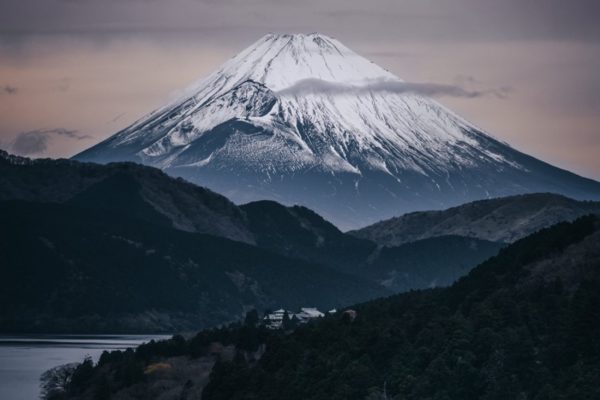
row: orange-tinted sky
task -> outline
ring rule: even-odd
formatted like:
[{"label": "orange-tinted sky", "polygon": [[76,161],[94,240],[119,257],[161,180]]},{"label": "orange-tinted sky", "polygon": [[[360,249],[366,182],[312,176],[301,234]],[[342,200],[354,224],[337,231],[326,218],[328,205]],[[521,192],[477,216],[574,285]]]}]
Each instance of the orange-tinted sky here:
[{"label": "orange-tinted sky", "polygon": [[560,1],[556,0],[372,0],[286,1],[264,0],[103,0],[3,0],[0,6],[0,147],[32,156],[68,157],[112,134],[177,95],[177,91],[215,69],[221,63],[268,32],[321,32],[335,37],[354,50],[408,81],[450,84],[470,90],[503,92],[505,96],[489,95],[473,98],[443,97],[439,100],[494,136],[529,154],[595,179],[600,179],[600,23],[600,2],[589,0]]}]

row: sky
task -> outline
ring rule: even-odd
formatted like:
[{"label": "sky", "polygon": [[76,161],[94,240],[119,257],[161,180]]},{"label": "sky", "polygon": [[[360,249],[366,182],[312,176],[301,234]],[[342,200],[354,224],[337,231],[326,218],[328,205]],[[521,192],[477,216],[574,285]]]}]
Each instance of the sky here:
[{"label": "sky", "polygon": [[600,0],[582,0],[228,0],[0,0],[0,148],[32,157],[69,157],[119,131],[152,110],[177,97],[186,86],[216,69],[219,65],[267,33],[302,33],[319,32],[337,38],[345,45],[417,87],[446,88],[430,94],[486,132],[524,152],[587,177],[600,179]]}]

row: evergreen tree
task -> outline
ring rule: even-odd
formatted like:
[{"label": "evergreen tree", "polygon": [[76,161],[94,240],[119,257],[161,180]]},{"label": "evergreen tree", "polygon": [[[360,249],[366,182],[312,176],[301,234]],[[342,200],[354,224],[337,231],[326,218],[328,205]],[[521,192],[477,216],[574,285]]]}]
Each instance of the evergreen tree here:
[{"label": "evergreen tree", "polygon": [[289,312],[285,311],[282,320],[282,324],[281,328],[285,331],[289,331],[289,330],[293,329],[292,323],[288,313]]},{"label": "evergreen tree", "polygon": [[245,326],[255,326],[257,325],[259,321],[259,317],[258,312],[256,309],[251,309],[253,310],[248,311],[245,316],[244,323]]}]

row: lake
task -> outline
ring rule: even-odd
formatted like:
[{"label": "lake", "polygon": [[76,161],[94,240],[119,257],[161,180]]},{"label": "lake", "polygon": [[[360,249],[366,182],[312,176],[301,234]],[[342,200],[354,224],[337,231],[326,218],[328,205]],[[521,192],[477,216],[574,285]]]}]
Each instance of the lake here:
[{"label": "lake", "polygon": [[0,336],[0,400],[32,400],[39,399],[39,387],[41,374],[52,367],[73,362],[81,362],[87,354],[96,361],[104,350],[126,349],[154,339],[163,339],[170,336],[134,335],[41,335],[37,336]]}]

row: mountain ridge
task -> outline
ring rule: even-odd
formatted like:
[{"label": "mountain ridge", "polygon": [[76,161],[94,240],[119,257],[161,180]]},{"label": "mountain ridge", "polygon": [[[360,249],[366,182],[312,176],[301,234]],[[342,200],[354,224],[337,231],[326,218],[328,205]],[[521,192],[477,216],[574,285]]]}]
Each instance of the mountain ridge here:
[{"label": "mountain ridge", "polygon": [[[155,168],[150,168],[129,162],[113,163],[107,166],[62,159],[32,159],[12,155],[0,150],[0,200],[21,200],[37,202],[77,202],[80,206],[87,202],[88,207],[111,208],[114,212],[121,207],[120,212],[127,214],[132,212],[130,201],[135,201],[138,206],[148,209],[146,215],[154,223],[156,218],[169,220],[173,227],[185,231],[205,233],[249,243],[253,241],[251,233],[245,227],[245,218],[237,206],[228,199],[206,188],[200,187],[180,179],[175,179]],[[102,194],[112,184],[110,201],[102,201],[94,197]],[[96,191],[96,195],[89,194]]]},{"label": "mountain ridge", "polygon": [[579,201],[551,193],[534,193],[472,202],[444,210],[419,212],[410,213],[374,224],[348,233],[357,237],[371,240],[381,245],[396,246],[406,242],[444,235],[457,235],[499,242],[513,242],[538,230],[563,221],[571,221],[584,215],[593,213],[600,214],[600,202]]}]

